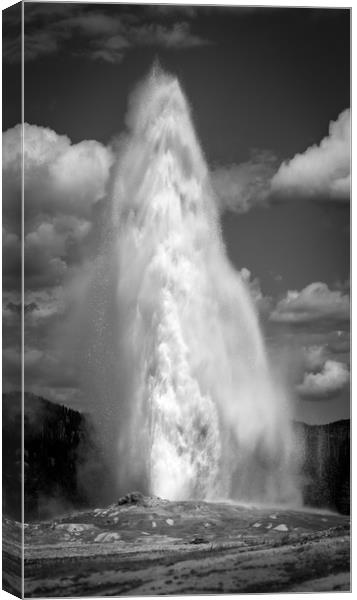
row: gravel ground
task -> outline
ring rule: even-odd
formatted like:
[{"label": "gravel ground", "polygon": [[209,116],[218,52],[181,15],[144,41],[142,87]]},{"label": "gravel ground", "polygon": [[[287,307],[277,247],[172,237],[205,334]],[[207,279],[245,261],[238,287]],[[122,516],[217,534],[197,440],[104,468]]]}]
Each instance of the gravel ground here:
[{"label": "gravel ground", "polygon": [[[25,524],[25,597],[79,596],[236,593],[294,591],[338,591],[350,589],[350,550],[349,517],[326,512],[245,506],[223,503],[189,502],[170,502],[154,498],[145,498],[139,495],[130,495],[117,504],[102,508],[69,514],[53,521]],[[3,526],[5,545],[4,575],[6,584],[16,590],[19,584],[19,525],[5,518]]]}]

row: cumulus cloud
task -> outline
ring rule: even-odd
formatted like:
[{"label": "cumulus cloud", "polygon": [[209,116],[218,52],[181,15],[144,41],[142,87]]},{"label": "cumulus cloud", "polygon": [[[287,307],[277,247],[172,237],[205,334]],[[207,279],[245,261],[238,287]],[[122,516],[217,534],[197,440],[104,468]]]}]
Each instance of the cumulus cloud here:
[{"label": "cumulus cloud", "polygon": [[56,232],[55,226],[51,223],[41,223],[37,229],[29,233],[25,237],[25,288],[33,288],[47,286],[58,285],[62,281],[67,269],[67,263],[65,259],[67,237],[65,233],[62,235]]},{"label": "cumulus cloud", "polygon": [[342,111],[336,121],[330,121],[329,134],[321,142],[310,147],[303,154],[297,154],[289,161],[284,161],[271,181],[272,191],[279,195],[294,195],[344,201],[348,201],[350,197],[350,109]]},{"label": "cumulus cloud", "polygon": [[350,307],[349,296],[338,290],[330,290],[326,283],[316,282],[309,285],[300,291],[288,291],[285,297],[279,301],[270,316],[270,320],[276,322],[297,324],[302,323],[307,323],[318,320],[325,319],[340,321],[347,321],[349,318]]},{"label": "cumulus cloud", "polygon": [[[69,358],[53,354],[54,341],[61,333],[68,306],[68,299],[65,295],[69,276],[73,280],[85,267],[90,260],[90,252],[95,250],[98,219],[101,213],[110,171],[114,158],[112,150],[93,140],[85,140],[77,144],[72,144],[70,139],[47,128],[25,124],[23,130],[24,153],[25,215],[24,249],[25,253],[25,324],[27,389],[37,390],[41,378],[50,386],[74,395],[75,391]],[[3,336],[4,358],[3,368],[7,389],[19,388],[19,366],[18,345],[20,338],[21,299],[20,295],[21,253],[19,208],[21,204],[21,161],[22,127],[18,125],[3,133],[3,256],[4,260],[3,279]]]},{"label": "cumulus cloud", "polygon": [[332,360],[327,360],[324,364],[322,370],[316,373],[306,373],[302,383],[297,386],[297,390],[301,396],[314,397],[318,398],[332,395],[338,392],[349,383],[349,372],[347,366],[343,363]]},{"label": "cumulus cloud", "polygon": [[316,345],[308,346],[303,348],[303,381],[297,386],[297,390],[301,396],[319,397],[325,396],[329,396],[341,390],[349,382],[349,371],[348,367],[349,359],[349,348],[347,350],[345,359],[346,363],[341,360],[335,360],[335,350],[332,344],[328,343],[321,345]]},{"label": "cumulus cloud", "polygon": [[212,181],[222,210],[230,210],[241,214],[257,206],[268,205],[277,200],[287,200],[292,197],[303,197],[323,201],[348,201],[350,197],[350,110],[347,109],[340,114],[336,121],[330,122],[329,133],[321,142],[310,147],[304,152],[289,160],[285,161],[279,166],[275,155],[269,151],[254,151],[251,160],[242,163],[216,167],[212,171]]},{"label": "cumulus cloud", "polygon": [[[95,215],[96,207],[105,194],[109,173],[114,160],[112,151],[98,142],[91,140],[85,140],[74,145],[66,135],[59,135],[50,129],[25,123],[23,130],[24,153],[25,213],[25,286],[34,288],[58,285],[69,267],[81,259],[84,248],[84,241],[90,232]],[[5,285],[16,284],[19,270],[20,246],[18,231],[18,201],[21,194],[21,179],[18,175],[21,167],[21,126],[17,125],[3,134],[3,195],[4,229],[3,247],[6,258]]]},{"label": "cumulus cloud", "polygon": [[211,174],[213,186],[219,201],[219,205],[222,210],[230,210],[239,213],[244,213],[256,206],[267,204],[270,192],[270,181],[276,170],[276,158],[270,151],[262,151],[260,152],[254,151],[250,160],[239,164],[217,167],[212,170]]},{"label": "cumulus cloud", "polygon": [[[53,346],[53,335],[58,336],[66,305],[63,295],[64,277],[73,277],[88,259],[88,251],[93,240],[92,228],[97,221],[114,157],[111,149],[93,140],[85,140],[77,144],[72,144],[70,139],[47,128],[26,124],[23,129],[19,124],[3,134],[3,299],[3,344],[4,354],[3,371],[7,389],[19,388],[19,352],[21,305],[20,289],[21,281],[21,244],[19,228],[21,201],[21,160],[22,132],[24,145],[25,221],[24,243],[25,259],[25,322],[26,342],[32,349],[26,356],[28,385],[36,385],[37,378],[48,373],[47,380],[53,375],[52,386],[62,387],[54,379],[56,371],[61,380],[64,360],[48,353]],[[73,387],[69,379],[63,383],[63,387]]]},{"label": "cumulus cloud", "polygon": [[[25,123],[23,128],[25,198],[26,223],[28,224],[34,215],[53,214],[75,214],[83,217],[89,215],[93,204],[103,196],[113,158],[111,150],[94,140],[85,140],[74,145],[66,135],[59,135],[51,129]],[[21,125],[17,125],[3,133],[3,192],[5,217],[9,219],[12,213],[12,207],[21,192],[21,180],[17,177],[21,166]]]}]

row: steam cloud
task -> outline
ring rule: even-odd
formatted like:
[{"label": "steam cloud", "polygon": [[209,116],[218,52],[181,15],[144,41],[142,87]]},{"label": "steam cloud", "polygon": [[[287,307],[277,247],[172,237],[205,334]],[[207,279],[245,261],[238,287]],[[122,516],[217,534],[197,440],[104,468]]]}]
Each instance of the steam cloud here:
[{"label": "steam cloud", "polygon": [[202,498],[227,498],[298,502],[299,497],[294,474],[293,441],[289,400],[279,382],[273,379],[256,313],[246,282],[229,263],[220,234],[217,205],[205,161],[194,131],[187,102],[177,80],[155,69],[132,95],[127,119],[128,135],[113,169],[108,196],[107,223],[102,249],[89,283],[84,286],[75,321],[79,324],[73,335],[85,331],[78,349],[83,357],[83,385],[94,413],[100,449],[112,475],[102,499],[107,499],[135,488],[171,499]]}]

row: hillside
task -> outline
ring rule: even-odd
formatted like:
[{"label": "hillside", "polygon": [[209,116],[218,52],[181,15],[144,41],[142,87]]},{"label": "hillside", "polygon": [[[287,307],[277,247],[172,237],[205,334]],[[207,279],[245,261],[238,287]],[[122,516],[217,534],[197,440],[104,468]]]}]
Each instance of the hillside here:
[{"label": "hillside", "polygon": [[304,449],[303,462],[303,491],[304,503],[311,506],[331,508],[345,514],[349,514],[350,508],[350,420],[341,420],[325,425],[309,425],[302,423],[295,423],[295,429]]},{"label": "hillside", "polygon": [[[58,405],[26,392],[25,397],[24,444],[25,504],[25,520],[47,517],[74,506],[83,506],[85,498],[78,485],[77,470],[86,448],[90,444],[88,423],[81,414],[64,406]],[[21,506],[21,393],[3,394],[3,510],[6,515],[20,520]]]}]

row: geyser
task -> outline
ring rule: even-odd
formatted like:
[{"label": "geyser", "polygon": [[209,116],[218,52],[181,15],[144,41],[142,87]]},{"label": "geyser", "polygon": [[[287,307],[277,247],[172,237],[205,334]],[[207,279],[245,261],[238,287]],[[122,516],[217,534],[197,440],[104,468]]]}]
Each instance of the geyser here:
[{"label": "geyser", "polygon": [[272,374],[256,311],[245,283],[229,262],[220,231],[218,210],[206,162],[195,134],[188,104],[177,79],[155,69],[133,95],[127,121],[129,133],[121,144],[117,164],[113,170],[110,194],[111,204],[106,243],[96,269],[102,281],[94,303],[98,304],[95,332],[92,342],[91,382],[88,388],[96,399],[98,411],[97,427],[104,451],[116,480],[116,493],[137,489],[169,499],[230,499],[266,502],[297,502],[294,449],[289,399]]}]

